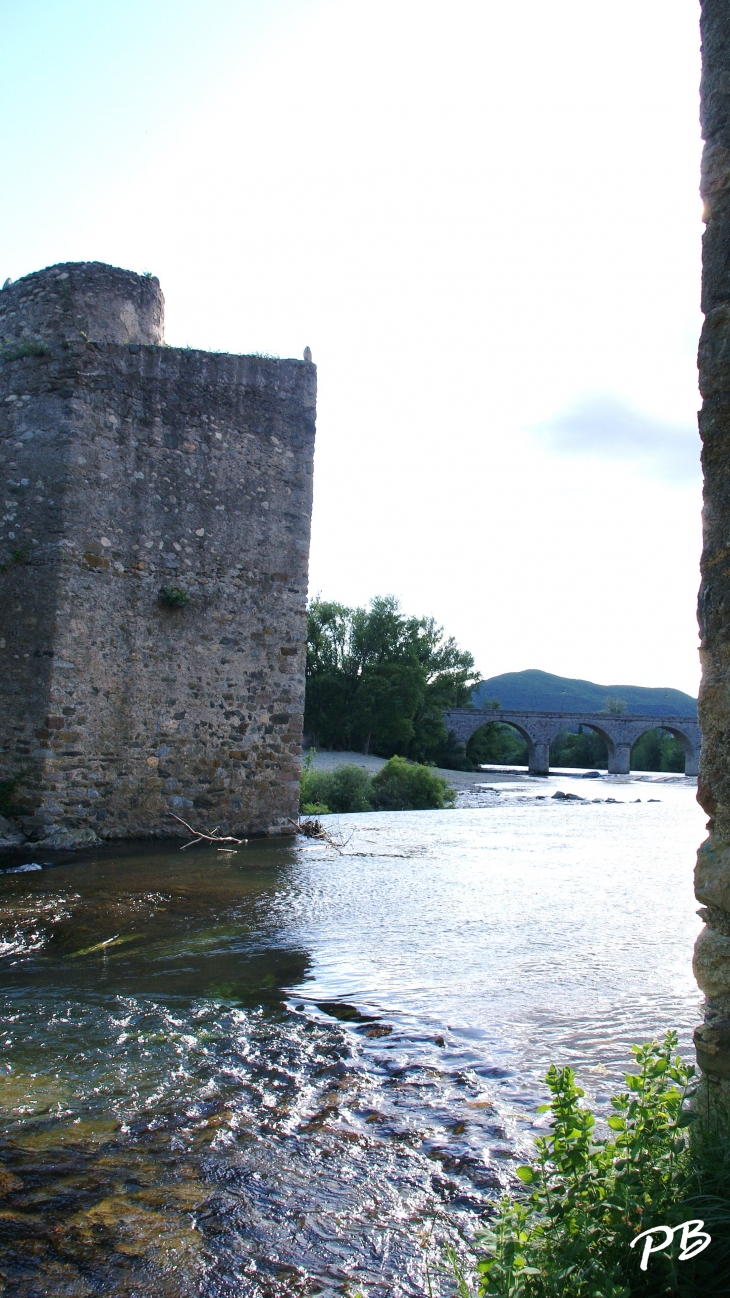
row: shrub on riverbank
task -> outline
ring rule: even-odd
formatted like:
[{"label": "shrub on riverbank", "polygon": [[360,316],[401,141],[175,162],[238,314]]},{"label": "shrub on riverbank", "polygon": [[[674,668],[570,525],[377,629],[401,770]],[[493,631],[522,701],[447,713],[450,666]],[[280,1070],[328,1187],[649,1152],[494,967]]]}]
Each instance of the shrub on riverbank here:
[{"label": "shrub on riverbank", "polygon": [[386,764],[370,781],[378,809],[386,810],[405,810],[438,809],[453,805],[456,795],[454,789],[430,767],[408,762],[404,757],[394,756]]},{"label": "shrub on riverbank", "polygon": [[371,781],[366,771],[355,764],[345,764],[332,771],[313,770],[305,766],[301,781],[300,802],[302,813],[309,814],[363,812],[372,810]]},{"label": "shrub on riverbank", "polygon": [[396,756],[389,760],[377,775],[371,778],[364,769],[354,764],[345,764],[332,771],[313,770],[310,758],[305,761],[301,780],[300,807],[302,813],[307,815],[388,810],[442,809],[453,804],[456,795],[453,789],[429,767],[409,762],[404,758]]},{"label": "shrub on riverbank", "polygon": [[[613,1097],[609,1139],[594,1139],[595,1116],[579,1103],[584,1093],[576,1086],[572,1069],[551,1067],[546,1078],[553,1099],[541,1111],[552,1112],[551,1136],[537,1140],[536,1163],[516,1169],[526,1193],[503,1198],[489,1229],[477,1237],[482,1250],[474,1276],[467,1277],[452,1251],[449,1258],[460,1298],[501,1294],[505,1298],[651,1298],[669,1294],[687,1298],[730,1293],[730,1135],[708,1126],[699,1095],[692,1112],[687,1107],[694,1090],[694,1069],[674,1053],[678,1035],[669,1031],[663,1041],[632,1048],[639,1071],[626,1075],[627,1090]],[[663,1251],[653,1251],[642,1271],[643,1238],[632,1248],[637,1236],[654,1226],[653,1246],[669,1238],[661,1229],[700,1220],[713,1242],[701,1253],[690,1255],[701,1239],[689,1237],[687,1259],[680,1260],[681,1231]]]}]

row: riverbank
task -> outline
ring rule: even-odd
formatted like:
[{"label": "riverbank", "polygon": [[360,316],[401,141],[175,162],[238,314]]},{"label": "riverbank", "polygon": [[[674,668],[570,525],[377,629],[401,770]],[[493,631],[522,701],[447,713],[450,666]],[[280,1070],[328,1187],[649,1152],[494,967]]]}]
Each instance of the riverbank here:
[{"label": "riverbank", "polygon": [[[457,791],[455,807],[463,809],[493,806],[507,790],[502,786],[509,786],[513,796],[539,802],[545,800],[548,784],[551,793],[568,792],[576,799],[583,798],[588,801],[615,796],[610,789],[628,784],[678,784],[696,789],[697,778],[666,772],[634,772],[624,775],[616,775],[585,769],[553,769],[548,777],[530,775],[526,767],[485,766],[474,772],[457,771],[444,768],[434,768],[435,773]],[[329,751],[315,750],[312,760],[313,769],[331,772],[343,765],[357,765],[372,777],[386,764],[386,758],[349,751]]]}]

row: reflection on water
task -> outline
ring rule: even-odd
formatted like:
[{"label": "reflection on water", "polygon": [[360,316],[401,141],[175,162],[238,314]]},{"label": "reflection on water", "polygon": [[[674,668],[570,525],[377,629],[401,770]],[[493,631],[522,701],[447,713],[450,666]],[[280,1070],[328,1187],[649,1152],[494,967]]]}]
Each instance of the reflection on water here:
[{"label": "reflection on water", "polygon": [[[689,958],[696,929],[690,870],[703,825],[689,782],[601,784],[618,803],[551,801],[555,788],[586,794],[585,781],[545,780],[500,787],[493,806],[478,810],[341,817],[338,825],[347,844],[340,856],[311,841],[299,846],[252,843],[233,857],[163,845],[107,848],[78,858],[38,857],[43,870],[0,874],[0,1105],[0,1292],[21,1298],[52,1294],[187,1295],[422,1294],[431,1221],[443,1215],[467,1236],[526,1148],[547,1062],[571,1062],[599,1107],[626,1060],[629,1043],[677,1025],[686,1044],[698,1011]],[[28,852],[4,865],[31,864]]]}]

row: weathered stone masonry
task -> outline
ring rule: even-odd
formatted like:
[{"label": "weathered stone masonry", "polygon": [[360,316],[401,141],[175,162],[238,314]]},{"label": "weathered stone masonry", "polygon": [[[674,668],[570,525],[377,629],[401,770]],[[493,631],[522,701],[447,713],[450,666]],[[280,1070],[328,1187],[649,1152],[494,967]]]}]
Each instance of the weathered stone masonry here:
[{"label": "weathered stone masonry", "polygon": [[[162,346],[163,299],[157,281],[94,263],[58,265],[18,281],[0,293],[0,481],[3,490],[0,535],[2,622],[0,629],[0,779],[17,778],[14,810],[25,834],[46,841],[176,834],[179,830],[168,813],[240,833],[287,832],[297,811],[304,690],[305,624],[317,373],[312,363],[206,353]],[[190,604],[177,610],[160,606],[159,591],[169,584],[188,592]]]},{"label": "weathered stone masonry", "polygon": [[698,855],[695,884],[705,924],[695,948],[695,974],[706,996],[705,1023],[695,1034],[699,1062],[712,1086],[724,1090],[730,1077],[730,7],[725,0],[704,0],[702,7],[703,72],[702,77],[702,123],[705,142],[702,169],[706,230],[703,241],[703,282],[702,305],[705,316],[699,351],[700,384],[703,400],[700,418],[705,484],[704,507],[704,541],[699,609],[703,675],[699,703],[699,716],[703,737],[698,799],[710,817],[709,836]]}]

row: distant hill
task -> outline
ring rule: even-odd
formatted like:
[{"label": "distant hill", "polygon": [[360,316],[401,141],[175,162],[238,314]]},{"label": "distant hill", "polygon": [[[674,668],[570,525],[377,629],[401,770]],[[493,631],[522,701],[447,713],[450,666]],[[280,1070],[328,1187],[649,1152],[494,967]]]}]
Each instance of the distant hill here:
[{"label": "distant hill", "polygon": [[472,697],[475,707],[482,707],[491,700],[497,700],[502,708],[539,710],[563,712],[599,712],[605,709],[607,696],[624,699],[627,712],[649,715],[697,716],[697,700],[677,689],[644,687],[627,685],[601,685],[588,681],[566,678],[535,669],[529,669],[519,672],[504,673],[481,682],[473,691]]}]

